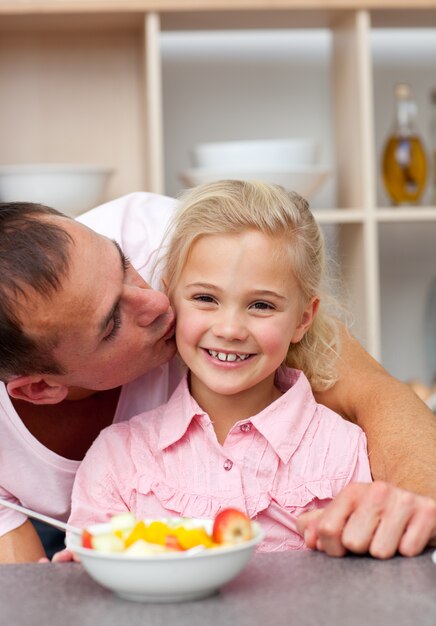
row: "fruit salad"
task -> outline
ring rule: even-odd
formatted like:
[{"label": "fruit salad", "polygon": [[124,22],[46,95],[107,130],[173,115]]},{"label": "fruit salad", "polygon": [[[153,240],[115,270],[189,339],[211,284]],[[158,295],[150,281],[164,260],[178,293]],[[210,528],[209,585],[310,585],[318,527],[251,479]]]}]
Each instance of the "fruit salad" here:
[{"label": "fruit salad", "polygon": [[122,513],[112,517],[105,532],[94,532],[85,528],[82,532],[82,546],[104,553],[123,553],[130,556],[146,556],[172,552],[198,551],[232,545],[253,539],[253,530],[251,521],[246,514],[236,509],[223,509],[213,521],[212,532],[208,532],[205,526],[199,525],[199,520],[193,520],[189,518],[171,518],[163,520],[137,520],[132,513]]}]

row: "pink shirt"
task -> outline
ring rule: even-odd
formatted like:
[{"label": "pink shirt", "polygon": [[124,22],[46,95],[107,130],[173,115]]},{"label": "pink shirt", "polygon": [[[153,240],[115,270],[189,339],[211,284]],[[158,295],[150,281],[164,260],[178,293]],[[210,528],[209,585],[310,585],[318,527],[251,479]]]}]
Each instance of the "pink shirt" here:
[{"label": "pink shirt", "polygon": [[[61,456],[46,448],[28,431],[13,407],[4,384],[0,382],[0,498],[4,498],[65,521],[69,518],[72,486],[79,462]],[[146,280],[150,283],[150,269],[152,265],[153,253],[158,247],[176,203],[173,199],[148,193],[133,193],[105,204],[81,216],[79,220],[101,233],[118,241],[132,263]],[[178,363],[174,360],[169,364],[155,369],[123,387],[113,422],[126,420],[142,411],[156,407],[166,401],[177,385],[182,375]],[[25,515],[0,506],[0,536],[20,526],[26,519]]]},{"label": "pink shirt", "polygon": [[186,377],[182,381],[167,404],[104,430],[88,452],[78,471],[73,490],[71,524],[81,527],[93,522],[105,521],[115,513],[130,510],[139,518],[160,516],[171,514],[193,517],[214,517],[221,508],[237,507],[262,524],[266,537],[259,548],[262,552],[304,548],[304,543],[295,526],[296,517],[304,511],[324,506],[350,481],[370,482],[371,478],[365,436],[362,430],[316,402],[306,377],[298,370],[286,370],[278,375],[278,384],[284,393],[274,403],[252,418],[237,422],[229,432],[223,446],[218,443],[210,419],[189,394]]}]

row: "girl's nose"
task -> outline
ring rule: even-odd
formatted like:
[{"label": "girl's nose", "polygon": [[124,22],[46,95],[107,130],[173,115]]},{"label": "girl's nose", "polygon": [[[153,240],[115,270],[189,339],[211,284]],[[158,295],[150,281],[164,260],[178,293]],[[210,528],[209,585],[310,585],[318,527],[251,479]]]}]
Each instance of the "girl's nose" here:
[{"label": "girl's nose", "polygon": [[169,311],[170,305],[169,300],[166,295],[149,287],[127,286],[126,301],[131,308],[138,324],[143,327],[150,325],[159,317]]},{"label": "girl's nose", "polygon": [[236,341],[234,340],[242,341],[246,339],[248,335],[248,331],[240,315],[233,312],[226,312],[220,311],[219,315],[212,329],[215,335],[228,341]]}]

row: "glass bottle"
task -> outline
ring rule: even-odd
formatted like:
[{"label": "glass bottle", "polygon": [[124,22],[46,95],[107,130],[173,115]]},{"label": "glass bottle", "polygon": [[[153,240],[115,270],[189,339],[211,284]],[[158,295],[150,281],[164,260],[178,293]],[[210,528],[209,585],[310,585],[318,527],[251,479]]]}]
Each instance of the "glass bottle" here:
[{"label": "glass bottle", "polygon": [[425,190],[427,175],[427,159],[423,143],[415,128],[415,121],[417,108],[409,86],[404,83],[399,83],[395,87],[396,112],[394,130],[388,138],[383,151],[383,179],[387,193],[394,205],[403,205],[418,204]]},{"label": "glass bottle", "polygon": [[432,186],[431,201],[433,205],[436,205],[436,87],[431,92],[431,156],[432,178]]}]

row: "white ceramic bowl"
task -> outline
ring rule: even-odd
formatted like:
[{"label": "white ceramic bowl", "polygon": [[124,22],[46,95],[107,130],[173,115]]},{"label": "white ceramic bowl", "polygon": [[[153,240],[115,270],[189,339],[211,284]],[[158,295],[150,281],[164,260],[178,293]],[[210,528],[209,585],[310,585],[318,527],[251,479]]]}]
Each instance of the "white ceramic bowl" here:
[{"label": "white ceramic bowl", "polygon": [[24,165],[8,165],[0,166],[0,201],[7,202],[34,202],[50,206],[71,216],[75,216],[97,205],[102,201],[105,188],[109,178],[113,170],[109,167],[97,165],[61,164],[26,164]]},{"label": "white ceramic bowl", "polygon": [[[80,535],[67,535],[67,547],[79,556],[84,568],[93,579],[119,596],[125,599],[144,602],[174,602],[198,599],[211,595],[241,572],[249,560],[262,537],[261,528],[253,522],[254,536],[252,540],[226,547],[182,552],[172,552],[140,557],[130,556],[120,553],[107,554],[82,547]],[[190,520],[193,526],[205,527],[207,531],[211,532],[213,520]],[[91,533],[107,532],[110,528],[109,524],[98,524],[88,527]],[[169,518],[170,522],[177,520]]]},{"label": "white ceramic bowl", "polygon": [[195,168],[188,170],[180,175],[181,180],[186,187],[191,187],[219,180],[229,179],[244,180],[260,180],[269,183],[281,185],[286,189],[290,191],[296,191],[305,198],[309,200],[318,192],[328,177],[330,173],[329,169],[324,166],[310,166],[303,168],[284,168],[280,169],[272,168],[249,169],[225,168],[216,169],[208,168]]},{"label": "white ceramic bowl", "polygon": [[295,138],[293,139],[258,140],[220,142],[210,143],[201,143],[194,146],[192,153],[192,159],[194,167],[209,168],[228,168],[245,169],[266,167],[271,168],[288,168],[294,166],[302,167],[315,165],[319,159],[319,143],[313,139]]}]

